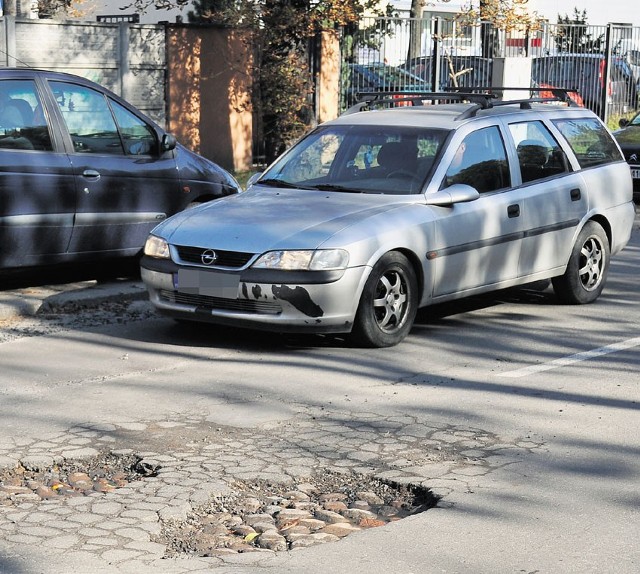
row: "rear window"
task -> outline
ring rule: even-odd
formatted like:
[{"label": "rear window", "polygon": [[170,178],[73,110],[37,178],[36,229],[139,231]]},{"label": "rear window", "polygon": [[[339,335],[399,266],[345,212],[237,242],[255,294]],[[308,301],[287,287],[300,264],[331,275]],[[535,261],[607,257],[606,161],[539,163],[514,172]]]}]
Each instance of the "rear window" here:
[{"label": "rear window", "polygon": [[595,118],[582,118],[580,119],[565,119],[553,120],[556,126],[566,139],[574,152],[581,168],[586,168],[624,160],[612,137],[604,126]]}]

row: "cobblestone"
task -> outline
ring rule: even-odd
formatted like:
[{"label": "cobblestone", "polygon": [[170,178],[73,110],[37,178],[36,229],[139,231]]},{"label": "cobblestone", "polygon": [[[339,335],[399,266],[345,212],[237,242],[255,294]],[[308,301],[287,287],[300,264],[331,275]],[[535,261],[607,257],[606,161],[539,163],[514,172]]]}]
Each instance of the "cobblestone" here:
[{"label": "cobblestone", "polygon": [[[119,424],[77,425],[66,433],[30,441],[19,437],[0,444],[0,473],[12,470],[20,463],[37,469],[64,460],[86,461],[110,444],[119,456],[139,455],[150,470],[150,475],[105,492],[92,492],[90,496],[58,496],[44,501],[30,489],[23,494],[0,493],[0,551],[17,555],[25,545],[40,545],[55,553],[87,553],[125,572],[153,571],[155,561],[172,556],[165,534],[167,526],[187,524],[198,510],[214,501],[219,507],[238,499],[237,481],[260,481],[280,486],[281,494],[275,495],[252,525],[246,517],[234,525],[236,540],[224,552],[213,547],[216,534],[210,540],[211,557],[174,563],[176,573],[207,571],[219,564],[252,563],[251,550],[276,553],[286,548],[299,549],[336,540],[364,528],[395,518],[391,507],[372,512],[368,506],[382,502],[373,492],[359,492],[358,501],[348,508],[339,497],[325,501],[327,509],[312,509],[306,495],[314,490],[310,480],[319,468],[349,477],[355,469],[364,476],[427,487],[439,496],[472,489],[480,476],[520,459],[524,453],[539,446],[529,440],[511,443],[478,429],[427,425],[412,416],[385,418],[378,413],[352,415],[324,412],[320,415],[290,421],[286,426],[266,424],[257,429],[220,428],[193,417],[161,421],[129,421]],[[256,513],[263,503],[245,494],[246,514]],[[296,497],[290,509],[280,506],[288,484],[296,487],[287,495]],[[257,539],[244,541],[253,529]],[[282,528],[290,528],[284,537]]]}]

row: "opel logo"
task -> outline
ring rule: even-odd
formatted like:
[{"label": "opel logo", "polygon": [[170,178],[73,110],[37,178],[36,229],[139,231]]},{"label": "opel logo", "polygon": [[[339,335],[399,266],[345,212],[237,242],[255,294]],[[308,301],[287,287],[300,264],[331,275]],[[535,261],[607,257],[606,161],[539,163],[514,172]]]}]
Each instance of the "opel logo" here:
[{"label": "opel logo", "polygon": [[218,257],[215,251],[211,250],[212,249],[208,249],[204,251],[203,251],[201,255],[201,260],[203,265],[207,265],[208,266],[214,264]]}]

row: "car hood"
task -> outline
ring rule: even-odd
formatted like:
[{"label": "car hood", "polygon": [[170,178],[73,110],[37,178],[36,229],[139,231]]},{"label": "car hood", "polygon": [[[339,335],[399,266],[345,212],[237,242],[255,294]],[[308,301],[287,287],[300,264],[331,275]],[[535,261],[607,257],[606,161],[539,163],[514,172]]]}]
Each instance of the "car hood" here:
[{"label": "car hood", "polygon": [[224,188],[222,195],[227,195],[230,193],[237,193],[241,191],[240,186],[232,175],[224,169],[215,163],[199,155],[179,143],[176,146],[176,160],[179,176],[185,185],[193,187],[194,183],[201,182],[218,183]]},{"label": "car hood", "polygon": [[[220,250],[260,253],[275,249],[316,249],[337,233],[367,219],[407,204],[419,202],[424,196],[397,196],[327,192],[312,190],[274,190],[257,186],[241,194],[227,197],[175,215],[153,230],[172,244],[214,248]],[[376,229],[368,229],[363,225],[362,233],[375,235]]]},{"label": "car hood", "polygon": [[614,134],[615,137],[621,147],[640,147],[640,126],[632,125],[634,126],[628,126],[620,130],[615,131]]}]

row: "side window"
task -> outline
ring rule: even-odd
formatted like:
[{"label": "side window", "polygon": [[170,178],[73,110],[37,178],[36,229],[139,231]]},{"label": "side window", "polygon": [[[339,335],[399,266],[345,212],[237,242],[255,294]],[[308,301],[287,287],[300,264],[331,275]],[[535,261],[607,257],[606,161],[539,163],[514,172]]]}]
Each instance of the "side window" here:
[{"label": "side window", "polygon": [[121,141],[116,124],[105,97],[102,93],[86,87],[69,83],[52,81],[51,86],[72,140],[75,151],[79,153],[114,154],[124,155]]},{"label": "side window", "polygon": [[52,150],[52,142],[40,99],[35,85],[32,80],[1,80],[0,85],[0,149],[14,149],[48,151]]},{"label": "side window", "polygon": [[510,187],[511,183],[505,147],[499,129],[495,126],[480,129],[466,136],[458,149],[454,158],[448,169],[441,188],[460,183],[470,185],[482,193],[488,192]]},{"label": "side window", "polygon": [[544,124],[538,121],[509,124],[509,129],[515,144],[523,183],[529,182],[561,174],[568,171],[568,164],[565,154]]},{"label": "side window", "polygon": [[110,99],[110,101],[123,141],[126,155],[151,155],[156,148],[156,137],[151,128],[138,117],[116,102]]},{"label": "side window", "polygon": [[580,118],[578,119],[562,119],[554,120],[555,125],[566,139],[576,156],[581,168],[586,168],[623,160],[622,156],[612,137],[602,123],[594,118]]}]

